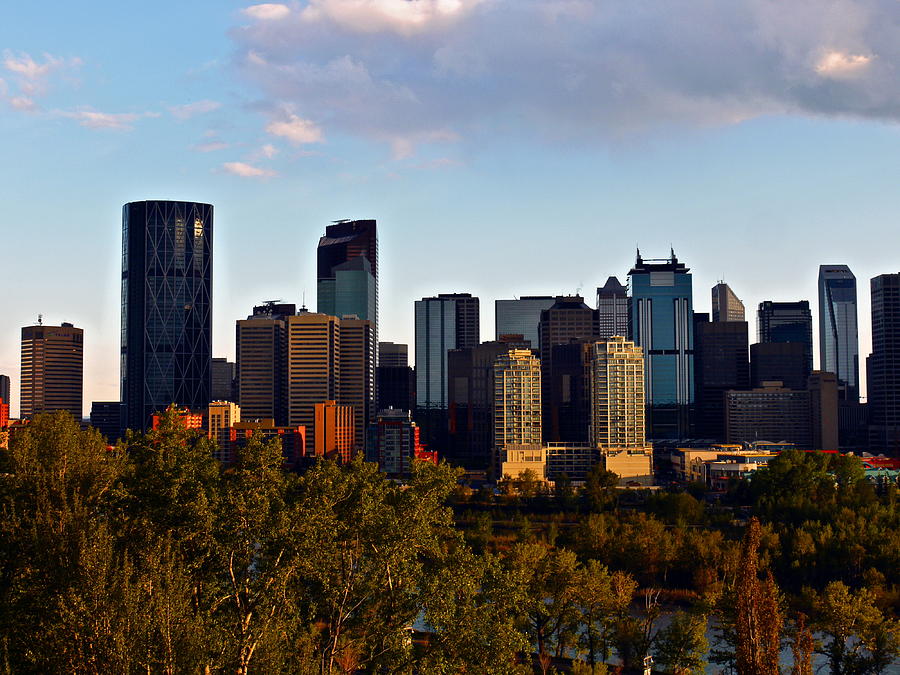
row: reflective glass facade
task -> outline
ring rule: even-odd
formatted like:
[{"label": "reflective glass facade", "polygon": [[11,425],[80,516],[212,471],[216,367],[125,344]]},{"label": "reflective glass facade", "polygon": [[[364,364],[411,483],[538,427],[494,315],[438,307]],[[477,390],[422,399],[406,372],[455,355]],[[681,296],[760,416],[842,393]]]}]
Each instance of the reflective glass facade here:
[{"label": "reflective glass facade", "polygon": [[673,253],[669,259],[644,261],[639,254],[634,268],[629,272],[631,300],[630,307],[630,339],[643,348],[645,376],[645,398],[647,406],[647,434],[650,439],[672,439],[685,438],[690,435],[690,420],[694,394],[693,369],[692,277],[684,264],[679,262]]},{"label": "reflective glass facade", "polygon": [[818,290],[819,296],[819,316],[820,370],[836,374],[839,381],[847,386],[848,399],[858,400],[859,392],[859,371],[856,278],[846,265],[822,265],[819,270]]},{"label": "reflective glass facade", "polygon": [[758,313],[758,343],[800,343],[804,345],[807,364],[807,373],[812,371],[813,362],[812,339],[812,317],[808,301],[782,302],[764,301],[759,304]]},{"label": "reflective glass facade", "polygon": [[539,325],[542,311],[549,309],[555,303],[555,297],[549,296],[525,296],[518,299],[495,301],[495,339],[500,340],[501,335],[522,335],[524,339],[529,341],[532,349],[540,348],[539,333]]},{"label": "reflective glass facade", "polygon": [[213,206],[208,204],[171,201],[145,201],[126,204],[123,209],[121,376],[121,396],[125,427],[138,430],[148,427],[154,412],[165,409],[171,403],[194,410],[204,410],[210,402],[211,378],[211,315]]}]

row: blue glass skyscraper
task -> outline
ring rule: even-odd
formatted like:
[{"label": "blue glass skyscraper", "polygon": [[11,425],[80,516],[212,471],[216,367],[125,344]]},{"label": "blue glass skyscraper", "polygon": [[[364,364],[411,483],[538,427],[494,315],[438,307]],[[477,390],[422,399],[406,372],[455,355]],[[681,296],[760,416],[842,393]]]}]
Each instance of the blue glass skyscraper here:
[{"label": "blue glass skyscraper", "polygon": [[642,347],[645,361],[645,387],[647,411],[647,434],[649,439],[676,439],[689,437],[694,390],[693,372],[692,278],[687,267],[677,259],[673,250],[669,259],[643,260],[638,252],[636,263],[630,273],[629,338]]},{"label": "blue glass skyscraper", "polygon": [[847,398],[858,400],[859,377],[856,279],[847,265],[821,265],[819,271],[818,288],[819,296],[819,316],[820,370],[836,374],[840,383],[847,387]]}]

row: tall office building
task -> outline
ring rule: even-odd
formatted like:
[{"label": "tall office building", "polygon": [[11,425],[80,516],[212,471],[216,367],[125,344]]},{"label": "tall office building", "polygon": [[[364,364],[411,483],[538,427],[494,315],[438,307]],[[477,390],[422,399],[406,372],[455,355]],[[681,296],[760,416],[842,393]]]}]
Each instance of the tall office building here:
[{"label": "tall office building", "polygon": [[70,412],[76,420],[81,420],[83,411],[83,329],[74,327],[71,323],[64,323],[60,326],[36,325],[22,328],[21,341],[20,417],[27,420],[35,414],[63,410]]},{"label": "tall office building", "polygon": [[524,340],[529,341],[531,348],[536,350],[540,348],[539,333],[539,325],[542,312],[550,308],[555,302],[555,298],[551,296],[524,296],[517,299],[500,299],[495,301],[495,340],[500,340],[505,335],[522,335]]},{"label": "tall office building", "polygon": [[355,437],[356,425],[352,406],[340,404],[333,400],[327,400],[314,405],[315,430],[314,434],[315,452],[316,456],[324,457],[344,463],[349,461],[360,444]]},{"label": "tall office building", "polygon": [[125,428],[144,429],[150,425],[153,413],[164,409],[172,403],[195,410],[205,410],[210,402],[211,372],[211,327],[213,207],[208,204],[173,201],[143,201],[129,203],[123,206],[122,334],[121,353],[121,396]]},{"label": "tall office building", "polygon": [[[566,388],[569,382],[560,383],[560,377],[565,378],[556,371],[557,346],[575,342],[595,339],[600,336],[599,316],[598,311],[587,306],[581,296],[558,296],[552,307],[542,312],[539,330],[542,377],[542,399],[544,403],[543,424],[544,441],[555,442],[563,440],[561,429],[566,421],[561,414],[559,406],[563,401],[553,396],[557,385]],[[569,368],[572,363],[567,363],[563,368]]]},{"label": "tall office building", "polygon": [[724,282],[720,282],[711,289],[712,307],[712,321],[717,323],[720,322],[741,322],[745,321],[745,309],[743,304],[728,285]]},{"label": "tall office building", "polygon": [[857,320],[857,303],[856,280],[848,265],[822,265],[819,269],[818,287],[819,309],[820,370],[837,374],[838,379],[847,389],[847,399],[859,400],[859,354]]},{"label": "tall office building", "polygon": [[816,450],[839,450],[839,417],[838,413],[839,399],[839,393],[838,379],[834,373],[814,370],[810,376],[807,388],[810,393],[810,416],[812,448]]},{"label": "tall office building", "polygon": [[417,408],[430,408],[447,409],[447,352],[452,349],[464,349],[479,345],[479,300],[469,294],[440,294],[436,297],[426,298],[415,302],[415,335]]},{"label": "tall office building", "polygon": [[551,349],[552,369],[545,369],[549,382],[544,382],[545,395],[542,401],[544,408],[544,440],[549,443],[574,443],[589,447],[590,437],[591,394],[591,368],[594,338],[574,339],[566,344],[554,345]]},{"label": "tall office building", "polygon": [[479,341],[479,299],[469,294],[440,294],[436,297],[426,298],[415,302],[416,404],[415,418],[421,429],[426,445],[442,453],[446,451],[448,440],[447,416],[448,402],[448,350],[476,347]]},{"label": "tall office building", "polygon": [[354,315],[372,322],[377,337],[378,299],[378,257],[377,228],[375,220],[342,220],[326,227],[326,233],[320,238],[317,250],[317,312],[333,316]]},{"label": "tall office building", "polygon": [[810,421],[810,393],[807,389],[800,390],[788,389],[780,386],[777,381],[749,391],[730,391],[726,393],[726,435],[728,443],[736,443],[762,441],[785,442],[792,443],[803,449],[812,449],[812,437]]},{"label": "tall office building", "polygon": [[750,359],[751,387],[758,388],[765,386],[766,382],[780,381],[785,389],[800,390],[805,389],[811,372],[808,364],[806,347],[803,343],[786,342],[788,343],[758,343],[750,346]]},{"label": "tall office building", "polygon": [[539,359],[528,349],[509,349],[506,353],[497,357],[493,365],[494,417],[494,443],[497,465],[506,460],[506,450],[511,449],[540,449],[542,444],[541,371]]},{"label": "tall office building", "polygon": [[287,345],[286,322],[289,317],[296,315],[296,306],[292,304],[281,304],[270,302],[253,308],[253,313],[246,319],[236,321],[236,361],[237,396],[244,420],[273,419],[276,425],[287,425]]},{"label": "tall office building", "polygon": [[6,375],[0,373],[0,397],[4,402],[9,403],[10,401],[10,378]]},{"label": "tall office building", "polygon": [[644,378],[644,358],[642,348],[623,337],[612,337],[592,343],[591,380],[591,442],[594,447],[602,449],[646,449]]},{"label": "tall office building", "polygon": [[597,307],[599,323],[599,337],[626,336],[628,329],[628,310],[629,304],[626,287],[614,276],[610,276],[603,287],[597,289]]},{"label": "tall office building", "polygon": [[363,451],[369,425],[375,418],[375,409],[374,382],[370,375],[375,358],[372,321],[345,316],[340,322],[340,404],[352,406],[354,418],[356,450]]},{"label": "tall office building", "polygon": [[236,401],[236,364],[227,360],[225,357],[214,357],[211,362],[211,396],[212,400],[221,401]]},{"label": "tall office building", "polygon": [[694,437],[719,441],[725,441],[725,393],[730,390],[748,389],[750,385],[750,375],[748,337],[748,324],[744,321],[709,321],[709,315],[704,313],[694,313],[694,362],[695,394]]},{"label": "tall office building", "polygon": [[813,362],[812,339],[812,317],[808,301],[782,302],[764,301],[759,304],[758,313],[758,343],[799,343],[804,345],[807,364],[807,374],[812,371]]},{"label": "tall office building", "polygon": [[96,401],[92,403],[90,414],[90,423],[92,427],[98,430],[101,434],[105,436],[110,443],[114,443],[120,438],[121,432],[121,405],[119,401],[101,402]]},{"label": "tall office building", "polygon": [[388,342],[378,342],[378,362],[379,366],[390,367],[408,367],[408,344]]},{"label": "tall office building", "polygon": [[647,408],[647,434],[652,439],[676,439],[689,437],[694,393],[693,376],[693,359],[692,278],[687,267],[679,261],[672,250],[670,258],[659,260],[643,260],[638,252],[635,266],[629,272],[631,297],[629,338],[642,348],[644,355],[645,381],[645,397]]},{"label": "tall office building", "polygon": [[884,452],[900,457],[900,274],[884,274],[873,278],[871,283],[872,352],[868,359],[867,390],[868,394],[869,436],[870,453]]},{"label": "tall office building", "polygon": [[307,438],[317,439],[316,422],[316,406],[324,401],[341,401],[341,322],[336,317],[319,313],[312,313],[301,309],[299,314],[285,318],[286,333],[287,426],[302,426],[306,428]]}]

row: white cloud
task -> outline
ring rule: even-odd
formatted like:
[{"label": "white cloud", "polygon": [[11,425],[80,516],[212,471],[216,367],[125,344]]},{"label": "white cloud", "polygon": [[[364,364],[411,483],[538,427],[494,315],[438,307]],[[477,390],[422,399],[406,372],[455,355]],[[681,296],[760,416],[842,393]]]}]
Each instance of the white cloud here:
[{"label": "white cloud", "polygon": [[227,172],[242,177],[256,178],[263,177],[271,177],[276,175],[276,172],[258,167],[242,162],[227,162],[221,166]]},{"label": "white cloud", "polygon": [[273,158],[278,152],[278,149],[274,145],[270,144],[264,144],[260,150],[261,154],[265,157],[269,159]]},{"label": "white cloud", "polygon": [[3,64],[8,71],[19,74],[28,81],[35,81],[41,79],[48,75],[52,70],[57,69],[65,65],[65,61],[61,59],[45,53],[43,63],[39,63],[32,58],[28,53],[22,52],[15,54],[9,50],[4,50]]},{"label": "white cloud", "polygon": [[306,21],[313,23],[328,21],[355,32],[372,33],[386,30],[404,35],[408,35],[442,27],[460,19],[483,0],[311,0],[302,13],[302,18]]},{"label": "white cloud", "polygon": [[294,144],[303,144],[320,143],[324,141],[324,137],[320,128],[314,122],[304,119],[290,112],[285,120],[273,121],[266,126],[266,131],[273,135],[285,138]]},{"label": "white cloud", "polygon": [[815,67],[816,71],[821,75],[828,77],[838,78],[852,76],[865,69],[872,61],[871,57],[860,54],[851,54],[839,51],[828,51],[820,58]]},{"label": "white cloud", "polygon": [[242,12],[246,15],[254,19],[264,21],[269,21],[282,19],[290,15],[290,8],[284,4],[276,3],[262,3],[245,8]]},{"label": "white cloud", "polygon": [[204,153],[217,151],[229,148],[229,144],[221,141],[210,141],[210,142],[195,144],[189,149]]},{"label": "white cloud", "polygon": [[76,120],[82,126],[93,129],[128,130],[133,129],[133,123],[144,117],[158,117],[158,113],[149,112],[141,113],[107,113],[91,110],[81,110],[77,111],[64,111],[60,113],[63,117],[67,117]]},{"label": "white cloud", "polygon": [[18,110],[28,112],[37,110],[37,106],[33,99],[26,96],[14,96],[9,99],[9,102],[12,107]]},{"label": "white cloud", "polygon": [[[276,121],[269,128],[286,131],[290,123],[280,120],[278,111],[289,110],[298,120],[316,119],[328,132],[354,135],[387,143],[397,157],[410,157],[417,145],[446,142],[434,130],[446,130],[471,143],[488,142],[499,135],[519,135],[542,142],[614,142],[624,137],[712,125],[729,125],[767,115],[841,116],[900,121],[900,4],[895,0],[735,0],[731,2],[664,0],[594,2],[590,0],[311,0],[278,22],[257,22],[232,31],[240,53],[234,61],[242,77],[261,93],[262,106]],[[310,138],[302,124],[296,136]]]},{"label": "white cloud", "polygon": [[217,110],[222,106],[220,102],[209,100],[201,100],[192,103],[174,106],[169,107],[170,113],[176,118],[182,120],[186,120],[197,115],[205,114]]}]

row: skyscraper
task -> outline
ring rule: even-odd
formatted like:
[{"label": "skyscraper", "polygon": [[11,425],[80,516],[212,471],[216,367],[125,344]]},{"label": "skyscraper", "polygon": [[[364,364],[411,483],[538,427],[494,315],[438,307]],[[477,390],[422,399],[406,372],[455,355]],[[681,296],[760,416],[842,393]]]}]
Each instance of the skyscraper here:
[{"label": "skyscraper", "polygon": [[194,410],[205,410],[210,402],[211,372],[211,326],[213,207],[208,204],[173,201],[144,201],[125,204],[123,208],[121,395],[125,428],[147,429],[154,412],[163,410],[171,403]]},{"label": "skyscraper", "polygon": [[695,437],[719,441],[725,441],[725,393],[730,390],[748,389],[750,385],[748,334],[748,324],[744,321],[709,321],[709,314],[694,313],[695,407]]},{"label": "skyscraper", "polygon": [[555,298],[551,296],[524,296],[517,299],[499,299],[495,301],[495,339],[500,340],[502,335],[522,335],[524,339],[530,341],[530,347],[536,350],[540,348],[539,333],[539,325],[542,312],[554,304]]},{"label": "skyscraper", "polygon": [[711,293],[712,299],[712,322],[741,322],[745,321],[745,309],[743,304],[738,298],[727,284],[723,282],[719,282],[716,286],[712,287]]},{"label": "skyscraper", "polygon": [[326,401],[340,401],[341,393],[340,369],[341,323],[336,317],[302,310],[296,315],[287,317],[285,321],[287,334],[286,363],[287,398],[287,414],[288,426],[305,426],[308,440],[317,438],[315,406]]},{"label": "skyscraper", "polygon": [[599,337],[626,336],[628,329],[628,309],[629,303],[627,295],[627,288],[614,276],[610,276],[603,287],[597,289],[597,307],[599,323]]},{"label": "skyscraper", "polygon": [[868,360],[867,386],[869,415],[869,437],[870,453],[885,452],[900,456],[900,274],[884,274],[871,279],[872,347],[872,352]]},{"label": "skyscraper", "polygon": [[822,265],[819,269],[818,287],[819,309],[820,370],[836,374],[839,381],[847,387],[847,398],[854,400],[859,399],[859,380],[856,278],[847,265]]},{"label": "skyscraper", "polygon": [[541,371],[539,359],[528,349],[511,349],[497,357],[493,365],[494,417],[494,443],[496,455],[499,462],[505,461],[506,450],[511,447],[518,449],[540,449],[542,441],[541,420],[542,415],[541,402]]},{"label": "skyscraper", "polygon": [[236,376],[236,364],[227,360],[225,357],[214,357],[211,362],[211,400],[236,402],[236,386],[235,382]]},{"label": "skyscraper", "polygon": [[64,323],[60,326],[36,325],[22,328],[21,339],[20,417],[27,420],[35,414],[60,410],[69,411],[77,421],[82,418],[83,406],[83,329],[74,327],[71,323]]},{"label": "skyscraper", "polygon": [[812,318],[808,301],[782,302],[764,301],[759,304],[758,313],[758,343],[799,343],[804,345],[807,364],[807,375],[812,371],[813,362],[812,339]]},{"label": "skyscraper", "polygon": [[591,366],[591,442],[594,447],[602,449],[646,449],[644,378],[644,359],[642,349],[623,337],[613,337],[594,342],[591,346],[592,357]]},{"label": "skyscraper", "polygon": [[238,399],[244,420],[273,419],[277,425],[287,425],[287,350],[286,323],[288,317],[296,315],[296,306],[292,304],[281,304],[270,302],[253,308],[253,313],[246,319],[236,321],[237,387]]},{"label": "skyscraper", "polygon": [[811,372],[806,357],[806,346],[801,343],[758,343],[750,346],[750,361],[751,387],[756,388],[763,387],[765,382],[780,381],[785,389],[800,390],[805,389]]},{"label": "skyscraper", "polygon": [[10,378],[6,375],[0,373],[0,397],[7,405],[10,401]]},{"label": "skyscraper", "polygon": [[693,379],[693,361],[692,278],[687,267],[679,261],[672,250],[670,258],[659,260],[643,260],[638,252],[635,266],[629,272],[631,297],[629,338],[643,349],[645,376],[645,397],[648,413],[646,423],[648,436],[652,439],[676,439],[689,437],[694,392]]},{"label": "skyscraper", "polygon": [[378,342],[378,362],[379,366],[390,367],[408,367],[408,344],[388,342]]},{"label": "skyscraper", "polygon": [[375,344],[372,333],[372,323],[368,320],[345,316],[340,322],[340,404],[352,406],[355,431],[356,450],[364,450],[368,427],[375,417],[375,409],[374,382],[370,376],[375,358],[373,348]]}]

